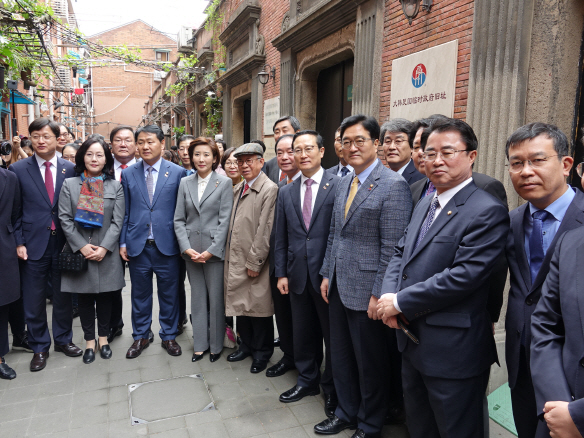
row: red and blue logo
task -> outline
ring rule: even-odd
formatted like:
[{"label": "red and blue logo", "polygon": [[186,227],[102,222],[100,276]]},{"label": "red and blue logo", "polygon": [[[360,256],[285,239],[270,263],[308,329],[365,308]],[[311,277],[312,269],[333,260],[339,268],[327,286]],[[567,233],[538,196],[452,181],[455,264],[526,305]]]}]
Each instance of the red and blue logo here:
[{"label": "red and blue logo", "polygon": [[426,77],[426,69],[425,65],[420,63],[420,64],[416,65],[413,71],[412,76],[412,83],[415,88],[419,88],[425,83]]}]

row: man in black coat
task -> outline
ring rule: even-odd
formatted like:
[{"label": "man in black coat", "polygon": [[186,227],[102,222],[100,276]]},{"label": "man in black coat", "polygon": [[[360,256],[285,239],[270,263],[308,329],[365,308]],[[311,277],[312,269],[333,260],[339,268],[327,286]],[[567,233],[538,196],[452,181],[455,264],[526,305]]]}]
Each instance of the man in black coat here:
[{"label": "man in black coat", "polygon": [[14,379],[16,375],[15,371],[7,365],[3,358],[9,350],[8,327],[8,316],[9,304],[19,299],[20,295],[20,285],[19,268],[14,231],[21,203],[20,190],[17,177],[12,173],[0,168],[0,264],[2,271],[2,286],[0,290],[0,379]]}]

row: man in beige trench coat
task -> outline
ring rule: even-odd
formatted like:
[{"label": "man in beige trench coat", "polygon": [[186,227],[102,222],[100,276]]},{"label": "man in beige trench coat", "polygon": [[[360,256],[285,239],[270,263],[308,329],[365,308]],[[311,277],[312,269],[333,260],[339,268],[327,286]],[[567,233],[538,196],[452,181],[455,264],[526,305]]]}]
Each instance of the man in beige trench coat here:
[{"label": "man in beige trench coat", "polygon": [[244,180],[234,187],[234,200],[225,253],[225,303],[227,316],[237,316],[237,326],[241,340],[241,344],[238,350],[227,357],[230,362],[240,361],[251,355],[253,361],[250,371],[256,374],[265,369],[274,349],[273,341],[274,337],[273,320],[274,309],[269,280],[269,241],[272,228],[278,187],[261,170],[264,163],[263,150],[259,144],[251,143],[239,147],[234,154]]}]

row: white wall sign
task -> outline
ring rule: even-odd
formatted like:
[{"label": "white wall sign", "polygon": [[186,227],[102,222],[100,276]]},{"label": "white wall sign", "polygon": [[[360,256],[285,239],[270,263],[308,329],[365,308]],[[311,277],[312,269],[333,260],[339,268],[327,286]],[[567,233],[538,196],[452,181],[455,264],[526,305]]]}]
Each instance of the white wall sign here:
[{"label": "white wall sign", "polygon": [[280,96],[270,99],[264,101],[264,135],[273,135],[273,126],[276,121],[280,116],[280,105],[279,107]]},{"label": "white wall sign", "polygon": [[454,109],[458,47],[458,39],[450,42],[396,59],[392,62],[391,101],[390,118],[404,118],[411,121],[434,114],[442,114],[450,117],[454,116]]}]

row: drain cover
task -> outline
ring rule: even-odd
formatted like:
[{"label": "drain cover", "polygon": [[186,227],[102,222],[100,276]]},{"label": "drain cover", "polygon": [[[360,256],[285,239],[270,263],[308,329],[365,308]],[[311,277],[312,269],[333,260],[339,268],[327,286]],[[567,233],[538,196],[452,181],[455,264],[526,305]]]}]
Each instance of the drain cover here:
[{"label": "drain cover", "polygon": [[130,413],[132,425],[142,424],[216,409],[210,392],[202,374],[185,376],[128,385],[128,392],[130,404]]}]

